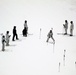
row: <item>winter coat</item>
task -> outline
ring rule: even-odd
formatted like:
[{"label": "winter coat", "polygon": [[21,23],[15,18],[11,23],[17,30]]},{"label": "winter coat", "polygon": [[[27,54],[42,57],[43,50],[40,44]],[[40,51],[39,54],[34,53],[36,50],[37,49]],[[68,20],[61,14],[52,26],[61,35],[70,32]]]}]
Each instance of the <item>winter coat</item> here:
[{"label": "winter coat", "polygon": [[49,32],[47,36],[49,37],[49,38],[53,36],[53,35],[54,34]]},{"label": "winter coat", "polygon": [[6,42],[9,42],[10,35],[8,34],[6,34]]},{"label": "winter coat", "polygon": [[17,34],[16,29],[13,29],[13,33],[14,35]]},{"label": "winter coat", "polygon": [[68,23],[65,23],[65,28],[68,29]]},{"label": "winter coat", "polygon": [[26,27],[28,31],[28,28],[27,23],[24,23],[24,29]]},{"label": "winter coat", "polygon": [[73,30],[74,28],[74,24],[71,24],[70,26],[70,30]]},{"label": "winter coat", "polygon": [[2,43],[6,42],[5,41],[5,37],[2,36]]}]

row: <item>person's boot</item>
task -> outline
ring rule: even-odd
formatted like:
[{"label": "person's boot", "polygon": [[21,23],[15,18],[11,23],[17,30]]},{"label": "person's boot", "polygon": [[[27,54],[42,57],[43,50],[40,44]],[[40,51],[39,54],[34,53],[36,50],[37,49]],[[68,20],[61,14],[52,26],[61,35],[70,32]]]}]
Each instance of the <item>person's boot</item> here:
[{"label": "person's boot", "polygon": [[73,36],[71,33],[70,36]]},{"label": "person's boot", "polygon": [[18,38],[15,40],[19,40],[19,38]]},{"label": "person's boot", "polygon": [[15,41],[13,38],[12,41]]}]

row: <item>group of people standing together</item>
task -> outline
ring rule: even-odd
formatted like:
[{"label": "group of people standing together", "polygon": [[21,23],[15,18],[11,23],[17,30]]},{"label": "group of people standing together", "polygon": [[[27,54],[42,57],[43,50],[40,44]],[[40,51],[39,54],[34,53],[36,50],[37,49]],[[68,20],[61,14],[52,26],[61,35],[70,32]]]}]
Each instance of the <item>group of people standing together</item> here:
[{"label": "group of people standing together", "polygon": [[[54,29],[51,29],[48,34],[47,37],[46,43],[47,42],[48,42],[50,38],[53,40],[53,41],[55,45],[55,40],[53,36],[53,31],[52,30]],[[70,36],[73,36],[74,25],[73,21],[70,21]],[[68,22],[69,21],[65,20],[65,24],[63,24],[63,27],[65,31],[64,35],[67,35],[68,26]]]},{"label": "group of people standing together", "polygon": [[[73,21],[70,21],[70,36],[73,36],[74,25]],[[68,22],[69,21],[65,20],[65,24],[63,24],[64,29],[65,31],[64,35],[67,35],[68,26]]]},{"label": "group of people standing together", "polygon": [[[7,47],[8,45],[9,47],[9,43],[11,35],[9,35],[9,31],[7,31],[5,37],[2,32],[1,36],[2,34],[2,51],[5,51],[5,42]],[[25,20],[24,25],[24,29],[22,31],[22,35],[26,37],[27,37],[28,31],[27,20]],[[15,37],[17,41],[18,40],[19,40],[16,28],[16,26],[14,26],[13,29],[13,34],[12,41],[15,41]]]},{"label": "group of people standing together", "polygon": [[[27,21],[28,20],[25,20],[24,25],[24,29],[22,31],[22,35],[26,37],[27,37],[28,30]],[[13,31],[13,36],[12,41],[16,41],[14,39],[16,36],[16,40],[19,40],[17,33],[16,26],[14,26]]]}]

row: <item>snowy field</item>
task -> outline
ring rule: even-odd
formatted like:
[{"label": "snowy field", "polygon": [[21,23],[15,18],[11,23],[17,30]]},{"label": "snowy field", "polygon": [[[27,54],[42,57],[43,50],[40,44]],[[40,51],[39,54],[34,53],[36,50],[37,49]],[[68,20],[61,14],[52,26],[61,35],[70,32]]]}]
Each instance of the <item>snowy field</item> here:
[{"label": "snowy field", "polygon": [[[1,46],[2,44],[0,42],[0,75],[76,75],[76,63],[75,65],[76,59],[76,0],[0,0],[0,33],[6,34],[6,31],[9,30],[11,35],[10,41],[10,45],[9,47],[5,47],[5,52],[2,52],[1,50]],[[59,35],[56,33],[63,33],[63,25],[66,19],[67,21],[68,19],[69,25],[70,28],[70,21],[73,21],[74,23],[74,35],[75,36],[71,37],[67,35]],[[50,43],[46,44],[47,34],[51,28],[53,28],[54,36],[56,42],[55,45],[54,45]],[[24,25],[23,25],[25,20],[27,20],[28,27],[29,27],[28,31],[30,35],[27,36],[29,37],[23,37],[22,34],[21,36]],[[14,25],[17,26],[17,29],[19,40],[12,42],[12,30]],[[64,54],[64,50],[66,50],[65,55],[65,62],[63,56]],[[40,34],[40,27],[41,29],[41,38],[39,38]],[[68,29],[68,34],[70,31],[68,27]],[[51,38],[49,41],[52,42]],[[1,37],[0,35],[0,39],[1,41]],[[59,65],[60,62],[60,67]]]}]

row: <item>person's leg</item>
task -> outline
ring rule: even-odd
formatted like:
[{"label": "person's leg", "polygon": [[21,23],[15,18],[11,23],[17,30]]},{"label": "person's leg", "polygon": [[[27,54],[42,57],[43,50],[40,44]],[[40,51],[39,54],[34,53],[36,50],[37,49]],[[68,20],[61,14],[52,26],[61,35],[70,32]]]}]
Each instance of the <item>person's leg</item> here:
[{"label": "person's leg", "polygon": [[67,28],[66,30],[66,35],[67,33]]},{"label": "person's leg", "polygon": [[52,40],[55,41],[53,37],[52,36]]},{"label": "person's leg", "polygon": [[7,42],[6,46],[9,46],[9,40],[7,40]]},{"label": "person's leg", "polygon": [[13,39],[15,38],[15,34],[13,34],[13,35],[12,41],[16,41]]},{"label": "person's leg", "polygon": [[27,28],[26,30],[26,37],[27,35]]},{"label": "person's leg", "polygon": [[54,43],[55,43],[55,39],[52,37],[54,36],[51,37]]},{"label": "person's leg", "polygon": [[72,37],[73,35],[73,28],[71,34],[72,32]]},{"label": "person's leg", "polygon": [[67,34],[67,28],[65,28],[65,34]]},{"label": "person's leg", "polygon": [[25,35],[27,38],[27,28],[25,28]]},{"label": "person's leg", "polygon": [[49,40],[49,37],[48,37],[46,42],[50,41]]},{"label": "person's leg", "polygon": [[70,36],[74,35],[73,34],[72,30],[73,31],[71,28],[70,32]]},{"label": "person's leg", "polygon": [[2,50],[3,52],[5,48],[4,43],[3,41],[2,46]]},{"label": "person's leg", "polygon": [[27,35],[28,33],[28,26],[27,28]]},{"label": "person's leg", "polygon": [[6,47],[7,45],[7,38],[6,40]]},{"label": "person's leg", "polygon": [[16,40],[18,40],[18,35],[16,33]]},{"label": "person's leg", "polygon": [[72,28],[70,31],[70,37],[72,34]]}]

